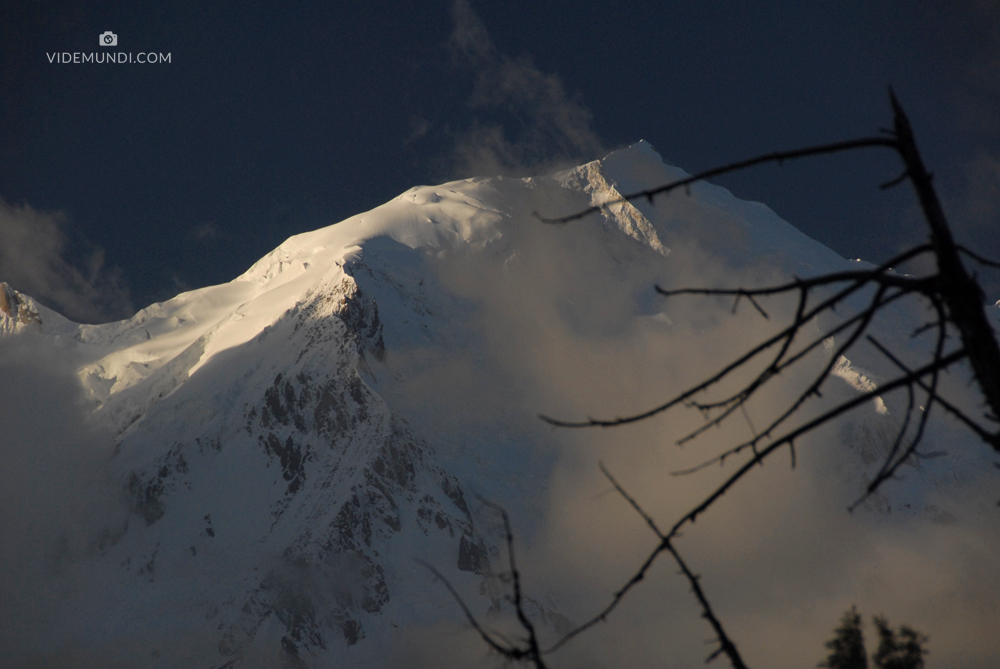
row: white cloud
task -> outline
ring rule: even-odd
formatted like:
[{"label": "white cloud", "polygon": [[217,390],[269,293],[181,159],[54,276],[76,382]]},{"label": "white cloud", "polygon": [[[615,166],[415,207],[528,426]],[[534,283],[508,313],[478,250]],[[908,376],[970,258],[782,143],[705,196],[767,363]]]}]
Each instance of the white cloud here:
[{"label": "white cloud", "polygon": [[[465,177],[476,175],[521,175],[544,172],[598,158],[604,151],[603,144],[591,127],[592,115],[585,105],[569,96],[557,75],[541,72],[528,57],[511,58],[498,51],[485,26],[467,0],[454,0],[452,7],[454,27],[450,42],[455,65],[475,71],[476,82],[468,105],[474,114],[485,113],[491,120],[475,116],[469,127],[455,134],[451,158],[454,176]],[[496,111],[505,120],[498,123]]]},{"label": "white cloud", "polygon": [[[863,488],[860,439],[850,428],[825,430],[798,444],[798,467],[791,471],[786,452],[766,462],[685,532],[677,545],[697,573],[716,610],[751,666],[797,667],[817,665],[842,613],[854,603],[867,616],[885,614],[894,625],[908,624],[930,636],[931,660],[944,666],[991,667],[997,643],[984,629],[1000,623],[994,604],[1000,585],[990,558],[1000,547],[1000,515],[995,512],[996,485],[990,486],[991,469],[981,467],[989,448],[941,428],[929,439],[929,450],[944,448],[958,454],[963,484],[922,493],[920,508],[906,509],[913,485],[928,486],[940,461],[904,469],[902,480],[888,483],[879,502],[850,515],[846,510]],[[611,417],[646,409],[698,381],[758,341],[791,314],[794,304],[767,303],[772,321],[765,321],[749,308],[731,316],[729,305],[696,298],[661,301],[674,325],[635,316],[636,295],[653,285],[747,285],[767,279],[743,273],[700,251],[696,243],[675,239],[668,259],[641,258],[634,245],[587,232],[593,220],[555,229],[526,221],[511,231],[516,258],[455,259],[444,265],[442,281],[452,292],[479,305],[469,325],[486,339],[486,351],[466,351],[406,382],[410,402],[435,405],[422,408],[443,439],[475,422],[518,433],[518,417],[542,412],[562,418]],[[698,411],[680,411],[628,427],[588,431],[548,430],[543,446],[559,458],[545,486],[540,510],[515,517],[521,573],[529,596],[559,599],[562,612],[578,623],[597,612],[630,577],[656,543],[656,537],[597,470],[600,459],[659,522],[668,527],[735,468],[731,462],[688,477],[670,475],[748,437],[749,427],[739,417],[681,450],[673,439],[701,423]],[[608,667],[696,667],[713,649],[711,628],[701,619],[698,603],[666,554],[610,618],[549,659],[551,666]],[[442,647],[463,655],[468,666],[491,666],[473,632],[455,641],[454,629],[426,630],[439,641],[411,640],[416,654],[463,666]],[[756,425],[796,398],[812,360],[787,372],[749,410]],[[833,378],[821,401],[832,402],[855,391]],[[867,422],[891,420],[867,407]]]},{"label": "white cloud", "polygon": [[216,224],[211,221],[200,225],[194,226],[191,231],[192,236],[199,241],[215,240],[222,236],[222,233]]},{"label": "white cloud", "polygon": [[132,313],[128,292],[117,269],[105,267],[103,249],[92,250],[81,267],[68,260],[68,239],[63,229],[66,223],[66,215],[60,212],[39,211],[27,204],[12,205],[0,199],[0,279],[72,319],[83,322],[98,322],[126,317]]}]

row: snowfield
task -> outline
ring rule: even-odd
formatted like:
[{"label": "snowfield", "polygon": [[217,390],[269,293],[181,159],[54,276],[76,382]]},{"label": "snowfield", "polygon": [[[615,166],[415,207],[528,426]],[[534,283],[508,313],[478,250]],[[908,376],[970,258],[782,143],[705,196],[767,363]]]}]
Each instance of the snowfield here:
[{"label": "snowfield", "polygon": [[[228,284],[192,290],[112,324],[76,325],[8,285],[0,284],[0,345],[48,352],[72,367],[86,405],[86,430],[96,433],[106,494],[93,533],[61,553],[32,554],[9,543],[4,564],[52,563],[42,576],[4,576],[0,666],[256,667],[491,666],[500,663],[469,630],[449,593],[416,560],[440,568],[477,614],[499,629],[510,623],[500,520],[480,499],[501,503],[514,521],[531,614],[550,641],[596,612],[627,579],[655,539],[596,471],[599,459],[667,526],[728,470],[671,476],[741,438],[789,399],[806,372],[792,372],[742,418],[680,450],[672,440],[698,424],[697,412],[679,413],[615,431],[556,431],[537,419],[538,413],[569,418],[624,415],[647,408],[723,365],[776,328],[795,305],[775,300],[767,322],[747,306],[700,298],[661,299],[652,287],[757,285],[856,267],[761,206],[705,182],[655,201],[613,202],[622,195],[687,176],[642,142],[574,169],[534,178],[477,178],[411,189],[372,211],[290,238]],[[697,525],[682,544],[747,661],[764,666],[814,666],[841,613],[852,604],[930,634],[930,666],[985,667],[998,652],[1000,582],[993,566],[1000,535],[986,450],[949,422],[934,423],[930,449],[948,454],[914,467],[851,516],[844,511],[884,456],[903,398],[888,397],[801,445],[795,472],[778,457]],[[551,657],[551,666],[688,666],[706,653],[700,639],[711,636],[682,580],[666,562],[608,622]],[[873,351],[840,361],[825,391],[830,400],[875,387],[892,370]],[[908,338],[921,315],[900,305],[873,325],[905,355],[920,355],[928,343]],[[600,213],[568,225],[544,225],[534,215],[556,216],[607,203]],[[43,491],[67,479],[55,469],[36,484]],[[40,448],[29,434],[4,448]],[[961,378],[950,389],[974,402]],[[41,405],[30,420],[50,421]],[[39,583],[56,584],[41,597]]]}]

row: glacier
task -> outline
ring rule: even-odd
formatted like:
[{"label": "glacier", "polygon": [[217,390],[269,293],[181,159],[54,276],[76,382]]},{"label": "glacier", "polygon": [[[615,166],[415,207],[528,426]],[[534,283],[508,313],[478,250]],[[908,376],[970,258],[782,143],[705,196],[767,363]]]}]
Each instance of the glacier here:
[{"label": "glacier", "polygon": [[[707,182],[658,201],[615,202],[622,194],[653,187],[687,175],[667,165],[647,142],[641,142],[585,165],[538,178],[474,178],[411,189],[379,207],[319,230],[292,236],[230,283],[188,291],[117,323],[75,324],[4,283],[0,287],[0,338],[38,340],[71,356],[92,423],[109,436],[108,464],[127,512],[111,520],[84,561],[91,587],[84,602],[45,632],[7,617],[0,637],[11,666],[29,666],[46,652],[64,660],[78,650],[128,666],[419,666],[400,655],[410,629],[437,629],[451,645],[476,648],[461,631],[461,611],[416,559],[438,565],[477,614],[498,622],[511,609],[503,579],[503,535],[497,519],[478,499],[494,500],[509,510],[530,556],[554,536],[549,518],[586,496],[571,472],[608,456],[608,441],[630,443],[618,466],[641,479],[641,472],[701,457],[696,453],[668,455],[664,425],[595,436],[551,430],[535,414],[622,414],[641,408],[751,343],[769,327],[752,313],[731,315],[728,304],[662,301],[652,285],[747,285],[858,267],[798,231],[762,204],[743,201]],[[869,503],[863,532],[884,532],[885,515],[935,517],[936,529],[955,517],[935,490],[969,480],[981,461],[965,455],[930,467]],[[849,453],[816,469],[827,492],[853,486],[875,465],[891,427],[891,401],[844,425],[829,439]],[[553,638],[586,616],[592,601],[554,577],[534,591],[528,610]],[[837,365],[843,394],[871,388],[886,371],[873,354]],[[902,349],[920,349],[905,337],[916,317],[899,308],[875,325]],[[569,226],[545,226],[535,216],[567,213],[602,204],[601,213]],[[955,439],[956,430],[941,427],[939,440]]]}]

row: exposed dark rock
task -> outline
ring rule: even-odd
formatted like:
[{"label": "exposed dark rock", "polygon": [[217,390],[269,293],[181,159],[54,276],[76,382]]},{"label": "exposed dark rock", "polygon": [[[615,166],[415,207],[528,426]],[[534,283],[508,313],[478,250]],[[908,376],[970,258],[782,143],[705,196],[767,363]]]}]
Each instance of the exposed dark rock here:
[{"label": "exposed dark rock", "polygon": [[145,521],[148,527],[164,516],[165,508],[159,499],[164,491],[163,481],[162,477],[155,477],[143,482],[137,473],[133,472],[130,476],[126,487],[129,497],[133,503],[133,508]]},{"label": "exposed dark rock", "polygon": [[383,327],[379,316],[377,302],[373,299],[365,300],[362,291],[353,280],[344,279],[338,290],[343,292],[343,300],[336,311],[351,333],[360,340],[362,353],[367,352],[380,361],[385,359],[385,346],[382,331]]},{"label": "exposed dark rock", "polygon": [[[451,545],[458,539],[458,568],[481,575],[489,572],[491,548],[477,528],[459,481],[436,465],[432,449],[414,436],[406,422],[394,416],[358,370],[365,369],[365,356],[383,358],[382,326],[375,301],[359,291],[352,280],[345,280],[335,291],[312,295],[287,313],[287,322],[272,324],[258,339],[291,330],[299,353],[295,366],[268,373],[262,389],[241,398],[242,414],[223,433],[187,437],[194,443],[175,444],[167,453],[131,473],[127,489],[136,511],[150,526],[166,514],[191,506],[170,503],[171,496],[204,479],[205,468],[224,461],[213,456],[222,450],[221,434],[237,449],[258,444],[244,452],[248,462],[273,468],[267,472],[246,472],[252,481],[262,473],[274,528],[283,523],[280,533],[264,535],[262,542],[282,535],[284,553],[279,566],[269,563],[247,588],[219,607],[219,651],[238,666],[248,648],[260,642],[261,627],[280,621],[280,647],[287,663],[311,662],[318,650],[335,644],[358,644],[393,597],[382,563],[400,533],[418,531],[439,535]],[[228,533],[217,535],[209,513],[191,518],[192,537],[185,537],[188,559],[210,562]],[[135,564],[154,569],[148,549],[135,553]],[[247,378],[259,372],[250,365]],[[186,480],[197,469],[199,477]]]},{"label": "exposed dark rock", "polygon": [[39,315],[22,296],[19,292],[10,287],[6,282],[0,282],[0,312],[22,324],[35,323],[41,324],[41,320]]},{"label": "exposed dark rock", "polygon": [[356,423],[356,418],[347,411],[343,397],[337,392],[334,384],[330,381],[321,389],[319,400],[314,409],[313,414],[317,432],[329,436],[334,441],[349,430]]},{"label": "exposed dark rock", "polygon": [[482,539],[470,539],[468,535],[462,535],[460,542],[457,566],[459,570],[484,575],[490,572],[490,564],[488,554]]},{"label": "exposed dark rock", "polygon": [[342,627],[345,639],[349,645],[355,645],[363,636],[362,630],[360,624],[356,621],[352,619],[347,619],[342,623]]},{"label": "exposed dark rock", "polygon": [[271,431],[265,439],[261,436],[259,440],[268,454],[279,459],[281,465],[283,479],[289,482],[286,494],[291,495],[298,491],[305,478],[304,460],[308,457],[309,447],[303,448],[294,441],[292,437],[288,437],[284,443]]},{"label": "exposed dark rock", "polygon": [[454,503],[457,508],[463,512],[470,523],[472,523],[472,517],[462,491],[456,479],[449,474],[443,473],[441,477],[440,484],[441,489],[450,500]]},{"label": "exposed dark rock", "polygon": [[282,640],[282,648],[293,648],[296,656],[300,647],[326,647],[317,619],[317,613],[312,597],[309,592],[309,581],[303,567],[300,566],[289,574],[271,573],[261,585],[261,589],[270,595],[269,602],[276,617],[285,627],[288,634]]}]

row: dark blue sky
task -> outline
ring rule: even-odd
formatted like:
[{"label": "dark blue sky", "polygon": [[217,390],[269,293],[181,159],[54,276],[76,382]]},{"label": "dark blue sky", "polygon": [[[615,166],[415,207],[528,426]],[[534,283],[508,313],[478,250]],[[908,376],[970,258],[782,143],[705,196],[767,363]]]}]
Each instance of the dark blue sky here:
[{"label": "dark blue sky", "polygon": [[[961,237],[985,253],[1000,257],[1000,10],[994,2],[697,2],[390,2],[220,3],[82,3],[9,0],[0,5],[0,199],[0,279],[81,321],[123,316],[186,289],[230,280],[290,235],[327,225],[388,200],[411,186],[499,170],[520,174],[599,157],[601,152],[645,138],[671,163],[692,172],[768,151],[871,134],[890,123],[886,87],[891,83],[910,114],[922,148]],[[906,185],[885,194],[876,186],[899,172],[894,156],[865,153],[763,169],[718,181],[743,198],[763,201],[805,232],[846,256],[880,261],[926,235]],[[97,38],[106,29],[118,34],[117,53],[170,53],[169,64],[50,64],[47,53],[102,53]]]}]

